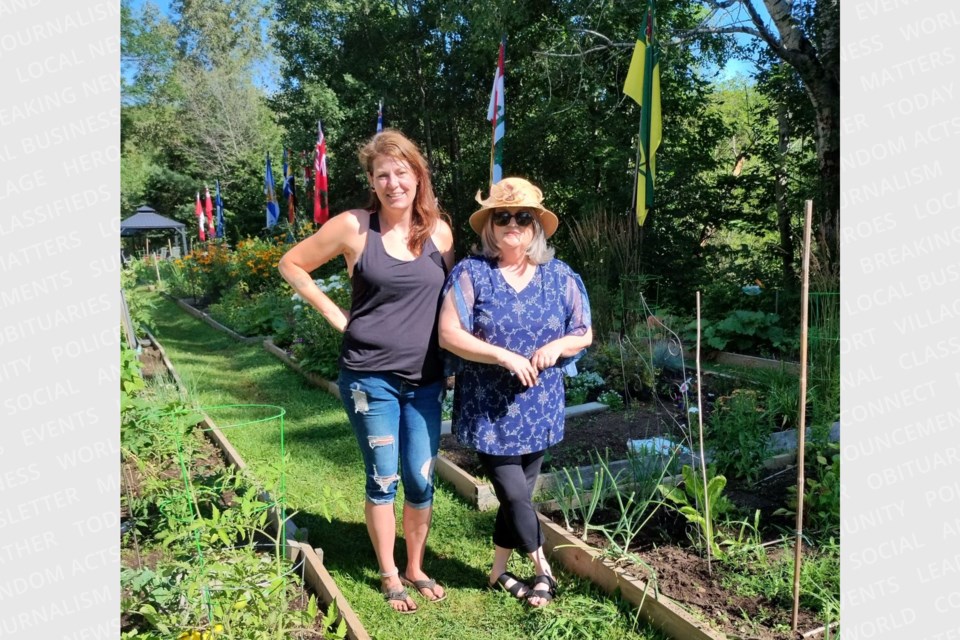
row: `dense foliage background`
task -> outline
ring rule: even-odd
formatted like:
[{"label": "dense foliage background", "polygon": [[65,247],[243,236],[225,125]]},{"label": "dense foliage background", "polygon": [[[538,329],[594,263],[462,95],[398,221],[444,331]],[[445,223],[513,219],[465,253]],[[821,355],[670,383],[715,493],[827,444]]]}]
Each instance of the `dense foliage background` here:
[{"label": "dense foliage background", "polygon": [[[500,37],[506,35],[506,103],[505,174],[524,175],[543,187],[547,203],[563,220],[555,240],[559,256],[585,276],[600,330],[625,330],[645,315],[638,293],[659,313],[691,314],[697,290],[703,292],[704,315],[719,322],[736,310],[760,312],[772,323],[796,327],[803,200],[815,199],[819,290],[836,290],[838,186],[838,129],[832,115],[839,107],[839,55],[839,12],[837,0],[797,0],[787,14],[774,2],[758,25],[750,20],[760,0],[669,0],[656,3],[660,33],[664,140],[658,157],[656,202],[642,230],[633,221],[631,198],[639,107],[621,93],[634,41],[644,19],[645,3],[529,0],[468,3],[439,0],[378,1],[374,0],[174,0],[169,16],[148,2],[137,7],[123,0],[122,206],[125,217],[143,202],[193,227],[194,192],[221,180],[230,244],[267,234],[264,227],[263,164],[269,150],[277,177],[283,147],[293,150],[305,221],[312,218],[310,198],[302,191],[301,150],[309,163],[320,118],[327,138],[332,211],[365,204],[368,186],[355,158],[358,146],[375,132],[377,104],[383,98],[386,123],[418,141],[433,166],[438,197],[453,221],[459,256],[475,241],[466,224],[477,190],[487,191],[491,130],[485,118]],[[730,79],[720,72],[731,59],[749,60],[748,73]],[[745,295],[742,287],[760,284],[759,295]]]}]

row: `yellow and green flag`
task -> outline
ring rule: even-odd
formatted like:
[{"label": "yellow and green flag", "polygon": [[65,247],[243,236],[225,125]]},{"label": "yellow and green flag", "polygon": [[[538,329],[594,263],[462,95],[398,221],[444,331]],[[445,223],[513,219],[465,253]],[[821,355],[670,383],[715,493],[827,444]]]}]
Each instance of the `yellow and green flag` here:
[{"label": "yellow and green flag", "polygon": [[625,83],[623,92],[641,106],[641,117],[639,137],[639,157],[637,171],[636,212],[638,223],[641,227],[654,200],[655,168],[655,154],[660,145],[662,137],[660,86],[659,53],[655,36],[655,8],[653,0],[648,0],[646,22],[643,30],[638,36]]}]

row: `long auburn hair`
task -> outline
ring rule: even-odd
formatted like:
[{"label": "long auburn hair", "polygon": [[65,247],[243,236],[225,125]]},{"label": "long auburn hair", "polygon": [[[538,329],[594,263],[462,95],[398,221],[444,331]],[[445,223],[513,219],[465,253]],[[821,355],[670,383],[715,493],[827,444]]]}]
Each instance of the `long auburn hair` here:
[{"label": "long auburn hair", "polygon": [[[441,209],[434,193],[429,165],[415,143],[395,129],[387,128],[375,135],[358,150],[358,157],[361,165],[368,175],[372,174],[374,161],[377,156],[385,156],[405,162],[415,174],[418,185],[412,213],[411,228],[408,239],[408,248],[416,255],[420,255],[427,239],[431,236],[439,219],[449,217]],[[367,208],[374,212],[379,212],[382,205],[375,191],[371,190],[370,199]]]}]

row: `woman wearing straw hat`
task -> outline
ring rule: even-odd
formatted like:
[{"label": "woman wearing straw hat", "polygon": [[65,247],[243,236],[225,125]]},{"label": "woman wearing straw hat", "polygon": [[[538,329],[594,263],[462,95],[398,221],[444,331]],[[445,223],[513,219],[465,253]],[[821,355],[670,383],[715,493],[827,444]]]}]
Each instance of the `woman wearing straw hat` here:
[{"label": "woman wearing straw hat", "polygon": [[[488,582],[490,588],[501,588],[536,607],[544,606],[554,599],[557,585],[542,548],[543,536],[531,499],[546,448],[562,440],[564,425],[564,373],[575,374],[573,362],[593,340],[588,298],[581,279],[569,266],[555,258],[546,241],[557,229],[558,217],[542,205],[542,191],[523,178],[509,177],[492,186],[489,199],[476,197],[482,207],[470,217],[470,225],[481,238],[482,253],[462,260],[451,273],[444,288],[439,325],[441,347],[464,360],[456,376],[453,423],[459,441],[476,449],[500,502],[493,533],[494,559]],[[528,584],[506,570],[513,549],[530,556],[536,575]]]},{"label": "woman wearing straw hat", "polygon": [[[432,516],[433,474],[440,438],[443,373],[436,333],[439,294],[453,260],[453,237],[434,196],[428,163],[414,143],[395,130],[388,129],[372,137],[359,151],[360,164],[366,172],[371,192],[368,207],[346,211],[330,219],[319,230],[286,253],[278,265],[282,276],[335,328],[345,333],[341,352],[339,389],[359,445],[366,470],[365,519],[377,558],[384,597],[396,612],[411,613],[418,608],[403,586],[412,586],[425,598],[436,603],[446,597],[443,588],[423,573],[422,564]],[[342,254],[353,284],[351,310],[341,309],[315,285],[309,273]],[[394,559],[395,524],[394,499],[400,479],[404,486],[403,528],[407,554],[406,572],[399,572]]]}]

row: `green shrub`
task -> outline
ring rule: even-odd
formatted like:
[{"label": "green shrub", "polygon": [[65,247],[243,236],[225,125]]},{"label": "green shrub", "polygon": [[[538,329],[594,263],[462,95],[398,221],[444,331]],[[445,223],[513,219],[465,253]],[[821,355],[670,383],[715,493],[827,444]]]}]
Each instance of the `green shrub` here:
[{"label": "green shrub", "polygon": [[583,361],[583,367],[597,372],[606,383],[606,388],[619,392],[627,400],[647,399],[651,397],[654,385],[656,372],[650,365],[650,360],[642,356],[641,352],[630,343],[617,344],[601,343],[590,349]]},{"label": "green shrub", "polygon": [[707,441],[714,454],[714,462],[722,473],[753,482],[758,478],[769,449],[767,440],[773,430],[770,415],[759,406],[758,392],[745,389],[737,389],[731,395],[719,399],[710,418],[707,433]]},{"label": "green shrub", "polygon": [[[812,463],[807,465],[809,471],[805,480],[806,484],[804,495],[804,516],[805,530],[812,531],[823,539],[838,536],[840,527],[840,462],[839,443],[829,443],[821,450],[811,445],[807,453]],[[797,490],[795,485],[789,488],[788,508],[776,511],[778,515],[795,516],[797,503]]]},{"label": "green shrub", "polygon": [[609,409],[613,411],[618,411],[624,408],[624,404],[622,396],[617,392],[613,390],[606,390],[598,396],[597,401],[608,406]]},{"label": "green shrub", "polygon": [[[781,325],[781,319],[778,314],[736,309],[718,322],[707,320],[701,320],[701,330],[702,346],[718,350],[726,350],[742,353],[766,356],[785,357],[794,355],[798,347],[798,337],[795,332],[788,332]],[[696,339],[696,322],[692,321],[683,326],[683,335],[685,343],[693,345]]]},{"label": "green shrub", "polygon": [[289,291],[279,286],[275,289],[250,293],[244,282],[239,285],[226,292],[218,303],[212,304],[209,308],[209,313],[216,319],[240,334],[248,336],[271,335],[289,325],[293,305],[290,299]]},{"label": "green shrub", "polygon": [[592,371],[581,371],[574,377],[565,377],[565,394],[567,406],[573,406],[583,404],[589,400],[596,396],[596,392],[604,386],[604,379],[598,374]]},{"label": "green shrub", "polygon": [[145,327],[149,318],[149,311],[154,305],[151,299],[141,291],[137,290],[136,275],[131,269],[121,270],[120,278],[121,282],[121,288],[126,300],[128,310],[133,327],[134,335],[141,335],[143,327]]},{"label": "green shrub", "polygon": [[[335,380],[339,372],[338,361],[342,343],[342,333],[333,328],[313,307],[304,303],[298,294],[294,294],[291,299],[294,303],[293,310],[293,327],[289,349],[304,370],[314,372],[327,379]],[[345,273],[339,273],[324,279],[316,279],[316,284],[338,305],[344,308],[349,308],[351,299],[351,286]]]}]

